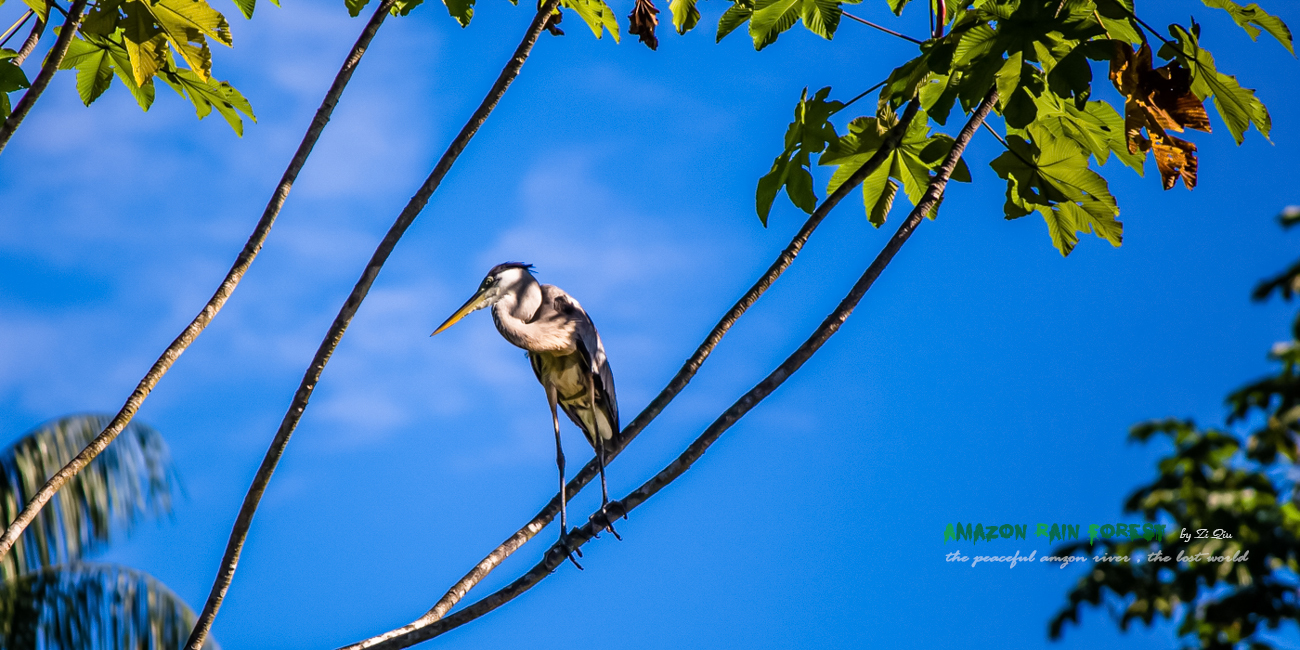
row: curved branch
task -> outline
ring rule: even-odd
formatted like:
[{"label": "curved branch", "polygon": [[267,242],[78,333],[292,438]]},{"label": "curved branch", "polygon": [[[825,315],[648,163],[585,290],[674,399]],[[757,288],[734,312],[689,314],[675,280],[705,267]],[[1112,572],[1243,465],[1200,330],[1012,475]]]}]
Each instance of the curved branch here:
[{"label": "curved branch", "polygon": [[[918,103],[912,100],[906,108],[897,125],[892,128],[875,154],[817,207],[791,241],[760,278],[727,312],[665,387],[621,433],[611,450],[607,450],[605,461],[607,465],[683,390],[731,327],[752,306],[792,263],[813,232],[834,207],[885,161],[901,141],[918,109]],[[426,627],[440,620],[475,586],[500,564],[549,524],[560,511],[558,492],[541,511],[482,560],[446,592],[429,611],[412,623],[345,647],[339,650],[363,650]],[[586,464],[565,487],[570,500],[599,473],[598,462],[594,459]]]},{"label": "curved branch", "polygon": [[161,378],[201,333],[225,304],[261,249],[278,215],[297,176],[319,137],[362,56],[395,0],[383,0],[348,56],[321,104],[295,155],[286,169],[263,214],[232,267],[203,309],[173,341],[140,381],[121,409],[102,432],[75,457],[48,480],[26,505],[0,538],[0,556],[5,555],[44,506],[67,481],[74,476],[101,452],[122,432]]},{"label": "curved branch", "polygon": [[328,330],[304,376],[248,491],[232,530],[219,571],[195,628],[186,646],[188,650],[200,650],[230,585],[256,509],[320,378],[326,365],[387,259],[407,229],[422,210],[458,157],[491,113],[521,69],[553,11],[558,7],[560,0],[546,0],[537,12],[518,47],[477,109],[449,146],[423,184],[407,204],[376,249],[356,284]]},{"label": "curved branch", "polygon": [[[926,215],[937,207],[949,179],[970,139],[996,102],[997,92],[991,89],[959,134],[951,150],[921,199],[887,244],[837,307],[802,345],[761,382],[743,396],[718,418],[674,461],[623,499],[611,502],[607,507],[611,515],[620,516],[634,509],[685,472],[731,426],[771,393],[803,365],[841,327],[858,303]],[[407,647],[435,637],[487,614],[530,589],[556,570],[565,560],[568,553],[557,544],[550,548],[542,561],[512,583],[464,609],[423,628],[367,646],[379,650],[391,650]],[[604,528],[605,523],[598,510],[584,525],[570,533],[570,548],[579,548]]]},{"label": "curved branch", "polygon": [[74,0],[69,8],[66,20],[38,75],[0,128],[0,153],[2,153],[8,142],[29,111],[48,85],[66,55],[73,37],[79,28],[88,0]]}]

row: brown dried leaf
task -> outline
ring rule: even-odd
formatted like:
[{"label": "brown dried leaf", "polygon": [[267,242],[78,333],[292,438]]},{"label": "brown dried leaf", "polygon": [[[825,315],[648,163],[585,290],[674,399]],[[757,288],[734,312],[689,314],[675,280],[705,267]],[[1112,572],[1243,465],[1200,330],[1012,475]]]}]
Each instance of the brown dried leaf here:
[{"label": "brown dried leaf", "polygon": [[1171,189],[1180,177],[1188,190],[1194,189],[1197,182],[1198,163],[1195,144],[1166,134],[1165,138],[1153,138],[1150,145],[1160,172],[1164,189]]},{"label": "brown dried leaf", "polygon": [[628,33],[637,35],[642,43],[646,44],[651,50],[657,50],[658,40],[655,32],[658,22],[656,15],[659,11],[650,0],[636,0],[633,10],[628,16],[629,24]]},{"label": "brown dried leaf", "polygon": [[[1197,170],[1196,148],[1193,143],[1170,136],[1166,131],[1182,132],[1188,128],[1207,132],[1211,130],[1204,104],[1190,89],[1190,73],[1173,62],[1153,70],[1150,46],[1144,43],[1136,52],[1126,43],[1118,43],[1111,62],[1110,77],[1113,84],[1125,96],[1125,132],[1130,154],[1154,150],[1165,190],[1171,189],[1181,177],[1189,190],[1195,187]],[[1145,127],[1148,138],[1141,135]]]}]

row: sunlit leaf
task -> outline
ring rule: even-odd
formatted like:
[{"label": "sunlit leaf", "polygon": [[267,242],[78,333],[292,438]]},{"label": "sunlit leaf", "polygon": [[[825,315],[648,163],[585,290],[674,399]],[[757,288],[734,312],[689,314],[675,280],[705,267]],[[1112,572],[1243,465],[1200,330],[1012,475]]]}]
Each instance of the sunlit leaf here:
[{"label": "sunlit leaf", "polygon": [[1203,100],[1213,97],[1215,107],[1237,142],[1241,143],[1248,128],[1252,123],[1267,138],[1271,127],[1271,120],[1266,109],[1252,90],[1241,87],[1235,78],[1217,71],[1213,57],[1208,50],[1201,48],[1196,36],[1176,24],[1169,28],[1176,41],[1170,46],[1191,73],[1191,91]]},{"label": "sunlit leaf", "polygon": [[604,32],[608,31],[616,43],[620,41],[620,33],[617,19],[612,9],[602,0],[561,0],[561,6],[570,9],[579,15],[589,27],[598,39],[602,37]]},{"label": "sunlit leaf", "polygon": [[1252,3],[1244,7],[1231,0],[1201,0],[1206,6],[1222,9],[1228,12],[1235,22],[1245,30],[1254,41],[1262,29],[1267,32],[1280,42],[1289,52],[1294,53],[1291,31],[1281,19],[1269,14],[1260,8],[1258,4]]},{"label": "sunlit leaf", "polygon": [[670,4],[670,11],[672,14],[674,27],[679,34],[684,34],[695,27],[698,23],[700,19],[700,14],[696,6],[696,0],[672,0]]}]

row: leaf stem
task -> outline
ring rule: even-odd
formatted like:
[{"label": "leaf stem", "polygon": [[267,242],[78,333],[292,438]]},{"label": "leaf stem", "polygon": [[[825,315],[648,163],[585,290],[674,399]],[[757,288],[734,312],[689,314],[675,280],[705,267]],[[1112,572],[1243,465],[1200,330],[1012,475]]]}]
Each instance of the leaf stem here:
[{"label": "leaf stem", "polygon": [[[843,324],[861,299],[928,213],[937,206],[949,179],[969,141],[996,101],[997,91],[993,88],[986,96],[961,131],[947,157],[915,208],[838,306],[800,347],[776,369],[723,413],[674,461],[623,499],[609,502],[610,513],[618,517],[634,509],[684,473],[729,428],[797,371]],[[542,561],[512,583],[462,610],[430,625],[404,634],[391,636],[376,644],[349,646],[348,650],[363,648],[390,650],[407,647],[433,638],[472,621],[507,603],[533,587],[555,571],[568,555],[557,542],[546,554]],[[575,549],[590,540],[607,525],[598,510],[587,523],[570,534],[569,545]]]},{"label": "leaf stem", "polygon": [[842,15],[862,24],[872,27],[883,32],[919,45],[924,43],[924,41],[919,40],[877,24],[866,20],[852,14],[846,11],[842,11]]},{"label": "leaf stem", "polygon": [[1166,44],[1171,44],[1171,41],[1155,30],[1132,11],[1128,10],[1121,2],[1119,6],[1144,28],[1161,41]]},{"label": "leaf stem", "polygon": [[1038,169],[1038,165],[1031,161],[1025,159],[1021,154],[1010,147],[1008,143],[1001,135],[997,133],[995,129],[985,121],[981,125],[994,137],[998,140],[1007,151],[1011,153],[1023,163],[1027,166],[1036,170]]},{"label": "leaf stem", "polygon": [[844,109],[858,101],[865,96],[874,91],[880,88],[887,83],[886,79],[869,88],[846,102],[838,109],[834,112],[837,112]]},{"label": "leaf stem", "polygon": [[[539,8],[519,45],[478,107],[451,143],[421,186],[401,212],[373,254],[320,344],[309,366],[249,488],[232,529],[220,567],[202,612],[186,646],[187,650],[200,650],[231,583],[256,510],[293,433],[303,414],[327,364],[386,261],[403,235],[423,209],[459,156],[490,115],[523,66],[552,12],[559,6],[560,0],[547,0]],[[380,8],[385,14],[393,1],[388,0]],[[382,20],[377,9],[375,20]]]}]

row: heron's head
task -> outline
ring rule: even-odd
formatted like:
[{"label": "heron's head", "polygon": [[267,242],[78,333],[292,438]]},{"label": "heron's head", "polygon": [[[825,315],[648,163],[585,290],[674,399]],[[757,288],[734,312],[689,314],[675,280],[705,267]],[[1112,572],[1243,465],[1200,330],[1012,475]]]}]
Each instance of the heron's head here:
[{"label": "heron's head", "polygon": [[459,309],[432,333],[431,336],[446,330],[469,313],[492,305],[508,294],[519,291],[530,281],[534,282],[530,272],[532,265],[518,262],[506,262],[493,267],[488,273],[473,296]]}]

